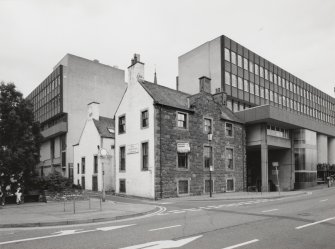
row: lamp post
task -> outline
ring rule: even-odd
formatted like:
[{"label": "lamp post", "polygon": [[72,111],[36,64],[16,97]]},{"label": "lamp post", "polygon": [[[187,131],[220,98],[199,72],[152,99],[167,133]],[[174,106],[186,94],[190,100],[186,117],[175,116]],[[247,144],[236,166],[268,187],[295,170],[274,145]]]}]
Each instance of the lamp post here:
[{"label": "lamp post", "polygon": [[211,164],[209,168],[210,178],[210,197],[212,197],[212,173],[214,170],[213,166]]},{"label": "lamp post", "polygon": [[103,148],[100,148],[99,144],[97,147],[98,147],[98,153],[101,160],[101,164],[102,178],[102,201],[105,202],[106,195],[105,191],[104,176],[105,175],[104,168],[104,159],[107,155],[107,150]]}]

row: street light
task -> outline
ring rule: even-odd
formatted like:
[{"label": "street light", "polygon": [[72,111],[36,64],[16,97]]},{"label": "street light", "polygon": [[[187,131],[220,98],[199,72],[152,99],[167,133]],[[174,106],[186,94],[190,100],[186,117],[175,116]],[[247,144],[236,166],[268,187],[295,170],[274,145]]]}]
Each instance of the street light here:
[{"label": "street light", "polygon": [[212,197],[212,173],[214,170],[213,166],[211,164],[209,168],[210,178],[210,197]]},{"label": "street light", "polygon": [[102,182],[102,200],[104,203],[106,198],[104,179],[104,174],[105,176],[104,167],[104,159],[107,155],[107,150],[103,148],[100,148],[99,144],[97,147],[98,147],[98,153],[101,160]]}]

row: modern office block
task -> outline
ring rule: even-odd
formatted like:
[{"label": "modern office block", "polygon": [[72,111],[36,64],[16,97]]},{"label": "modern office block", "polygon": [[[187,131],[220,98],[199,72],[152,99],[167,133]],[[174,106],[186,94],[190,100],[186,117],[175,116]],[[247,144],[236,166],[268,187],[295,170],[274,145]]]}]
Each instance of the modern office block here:
[{"label": "modern office block", "polygon": [[221,36],[179,56],[178,90],[193,94],[197,92],[199,86],[193,83],[200,77],[204,75],[212,79],[212,93],[224,92],[227,96],[226,106],[235,112],[237,116],[246,122],[247,130],[247,154],[248,184],[251,186],[255,185],[264,190],[275,189],[278,184],[272,162],[279,162],[279,178],[282,183],[280,187],[284,190],[314,185],[317,181],[317,164],[323,163],[328,164],[333,163],[335,129],[335,102],[334,98],[300,79],[280,67],[225,36]]},{"label": "modern office block", "polygon": [[116,109],[126,88],[124,77],[124,71],[117,68],[102,64],[95,60],[90,60],[73,55],[67,54],[54,68],[48,77],[26,97],[33,103],[35,120],[40,121],[43,138],[40,151],[41,156],[39,165],[37,167],[40,174],[45,175],[56,170],[60,172],[65,176],[72,177],[73,173],[73,150],[72,145],[76,144],[83,129],[87,115],[87,104],[91,102],[96,101],[100,103],[100,112],[102,116],[113,117]]}]

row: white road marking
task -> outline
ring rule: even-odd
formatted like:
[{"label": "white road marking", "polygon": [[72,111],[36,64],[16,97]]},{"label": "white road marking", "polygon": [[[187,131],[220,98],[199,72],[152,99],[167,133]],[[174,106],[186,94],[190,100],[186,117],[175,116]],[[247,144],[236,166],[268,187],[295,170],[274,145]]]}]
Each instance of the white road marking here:
[{"label": "white road marking", "polygon": [[97,231],[108,231],[121,228],[136,225],[134,224],[129,224],[131,225],[127,225],[115,226],[98,228],[91,230],[79,231],[81,230],[64,230],[56,232],[51,235],[36,237],[29,238],[16,240],[1,242],[0,241],[0,245],[10,244],[22,242],[37,240],[50,238],[57,237],[72,235],[85,233]]},{"label": "white road marking", "polygon": [[322,199],[324,200],[320,200],[320,202],[324,202],[329,200],[327,199]]},{"label": "white road marking", "polygon": [[264,213],[275,211],[279,210],[277,209],[270,209],[272,210],[267,210],[261,211]]},{"label": "white road marking", "polygon": [[296,227],[296,229],[300,229],[314,225],[322,223],[335,219],[335,217],[330,217],[332,218],[328,218],[320,221],[315,222],[300,226]]},{"label": "white road marking", "polygon": [[260,241],[257,239],[253,239],[255,240],[252,240],[242,243],[227,247],[223,248],[224,249],[231,249],[239,247],[253,243]]},{"label": "white road marking", "polygon": [[163,227],[161,228],[151,229],[148,231],[152,232],[150,231],[155,231],[167,229],[178,227],[183,226],[181,225],[175,225],[173,226]]},{"label": "white road marking", "polygon": [[173,202],[162,202],[164,203],[160,203],[158,204],[166,205],[173,204]]},{"label": "white road marking", "polygon": [[98,228],[95,230],[102,231],[109,231],[122,228],[137,225],[135,224],[128,224],[130,225],[124,225],[116,226],[104,227]]},{"label": "white road marking", "polygon": [[199,236],[197,236],[179,240],[175,241],[176,240],[166,240],[150,242],[138,245],[131,246],[122,248],[120,249],[157,249],[174,248],[178,248],[183,246],[203,236],[201,235]]},{"label": "white road marking", "polygon": [[192,208],[190,209],[182,209],[185,211],[193,211],[191,212],[197,211],[201,211],[201,209],[198,209]]},{"label": "white road marking", "polygon": [[171,213],[174,214],[184,213],[187,211],[181,210],[176,210]]},{"label": "white road marking", "polygon": [[0,242],[0,245],[11,244],[15,243],[22,242],[30,241],[43,239],[57,237],[65,236],[74,234],[78,234],[90,232],[94,231],[96,230],[85,230],[87,231],[82,231],[71,233],[63,233],[51,235],[45,236],[36,237],[23,239],[16,240],[10,241]]}]

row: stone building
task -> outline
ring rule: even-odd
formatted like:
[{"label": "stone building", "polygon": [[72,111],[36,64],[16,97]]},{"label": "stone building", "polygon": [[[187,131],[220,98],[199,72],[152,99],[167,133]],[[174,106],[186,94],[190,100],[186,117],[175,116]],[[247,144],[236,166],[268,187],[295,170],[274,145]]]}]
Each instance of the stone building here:
[{"label": "stone building", "polygon": [[190,195],[201,195],[210,191],[210,170],[212,166],[212,189],[214,193],[230,191],[241,191],[245,188],[246,182],[245,153],[245,132],[243,123],[224,105],[226,96],[222,93],[213,95],[210,93],[211,85],[210,79],[205,77],[200,78],[198,94],[191,95],[149,82],[144,80],[144,65],[136,54],[129,69],[129,85],[115,114],[116,126],[115,134],[116,180],[116,193],[153,198],[163,198]]}]

